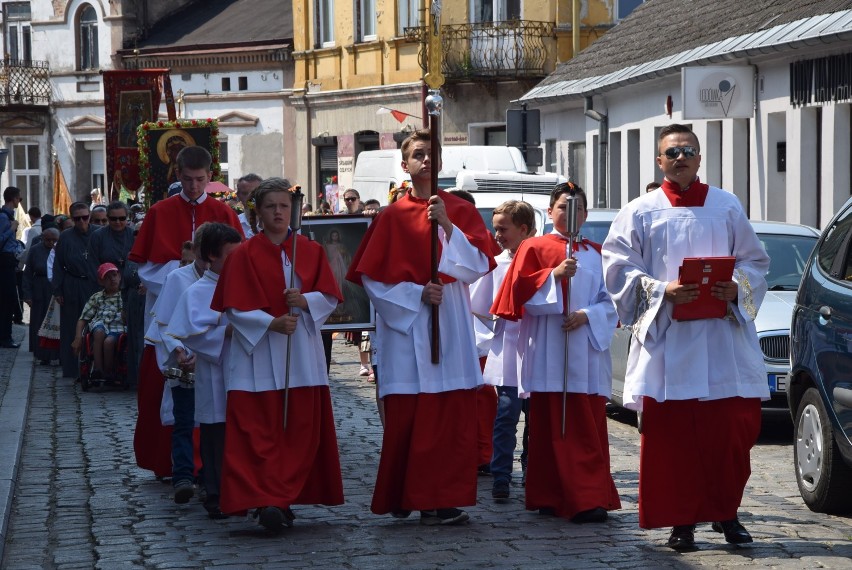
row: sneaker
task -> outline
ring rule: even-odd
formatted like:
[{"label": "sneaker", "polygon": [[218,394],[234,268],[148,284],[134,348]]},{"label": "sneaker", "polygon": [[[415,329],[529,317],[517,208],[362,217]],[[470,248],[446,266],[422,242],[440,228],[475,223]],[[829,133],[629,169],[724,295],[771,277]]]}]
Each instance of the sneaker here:
[{"label": "sneaker", "polygon": [[175,504],[186,504],[193,497],[195,492],[193,483],[189,481],[184,480],[176,483],[174,487],[175,491],[174,500]]},{"label": "sneaker", "polygon": [[464,511],[456,508],[449,508],[447,509],[441,509],[425,511],[421,511],[421,515],[420,524],[429,526],[444,525],[458,525],[467,522],[470,516]]},{"label": "sneaker", "polygon": [[508,482],[504,481],[495,481],[492,488],[492,498],[499,501],[500,500],[508,499],[510,495],[510,487]]},{"label": "sneaker", "polygon": [[362,365],[359,372],[359,376],[368,376],[371,374],[371,370],[366,366]]},{"label": "sneaker", "polygon": [[392,517],[399,519],[404,519],[409,517],[412,511],[408,510],[397,510],[390,513]]}]

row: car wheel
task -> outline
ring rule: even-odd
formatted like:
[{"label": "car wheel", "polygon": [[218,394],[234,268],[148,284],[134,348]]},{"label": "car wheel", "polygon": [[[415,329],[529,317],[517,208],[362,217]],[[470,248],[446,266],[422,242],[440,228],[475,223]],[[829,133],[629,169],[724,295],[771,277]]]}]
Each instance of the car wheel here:
[{"label": "car wheel", "polygon": [[804,501],[812,511],[826,513],[841,513],[852,509],[852,488],[848,485],[852,477],[852,469],[844,463],[834,437],[832,425],[824,406],[820,394],[816,388],[809,388],[804,394],[797,410],[794,449],[794,463],[799,490]]}]

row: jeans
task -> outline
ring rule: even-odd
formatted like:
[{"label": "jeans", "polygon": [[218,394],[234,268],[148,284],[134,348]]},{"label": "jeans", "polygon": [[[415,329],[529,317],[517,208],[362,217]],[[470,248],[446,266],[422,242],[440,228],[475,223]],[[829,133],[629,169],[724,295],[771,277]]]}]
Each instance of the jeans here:
[{"label": "jeans", "polygon": [[511,483],[511,476],[513,468],[514,453],[517,442],[517,426],[520,416],[522,402],[518,397],[518,387],[506,386],[497,386],[498,404],[493,433],[493,453],[491,463],[491,473],[495,484],[499,482]]},{"label": "jeans", "polygon": [[172,434],[172,479],[174,486],[181,481],[194,481],[194,455],[193,442],[195,394],[194,389],[177,386],[171,389],[173,401],[174,424]]}]

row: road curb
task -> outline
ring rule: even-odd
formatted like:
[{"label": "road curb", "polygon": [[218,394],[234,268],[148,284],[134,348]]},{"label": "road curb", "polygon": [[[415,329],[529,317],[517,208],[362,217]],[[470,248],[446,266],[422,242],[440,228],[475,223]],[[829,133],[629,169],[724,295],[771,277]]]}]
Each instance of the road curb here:
[{"label": "road curb", "polygon": [[29,399],[33,373],[33,354],[28,351],[29,333],[28,327],[17,352],[10,373],[5,394],[0,405],[0,456],[3,460],[0,464],[0,561],[3,560],[9,522],[14,499],[17,476],[29,406]]}]

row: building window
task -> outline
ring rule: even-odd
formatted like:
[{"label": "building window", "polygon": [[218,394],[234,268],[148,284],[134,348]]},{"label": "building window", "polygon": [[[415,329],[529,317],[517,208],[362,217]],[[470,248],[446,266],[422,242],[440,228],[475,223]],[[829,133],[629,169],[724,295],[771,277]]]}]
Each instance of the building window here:
[{"label": "building window", "polygon": [[243,91],[244,91],[248,90],[248,81],[247,76],[239,76],[238,79],[238,90]]},{"label": "building window", "polygon": [[79,28],[79,70],[93,70],[99,68],[98,45],[98,23],[96,11],[93,7],[87,5],[80,11]]},{"label": "building window", "polygon": [[645,1],[643,0],[617,0],[617,19],[621,20],[629,16],[632,11],[636,9],[640,5]]},{"label": "building window", "polygon": [[222,85],[222,91],[230,91],[231,89],[231,82],[230,78],[226,77],[223,77],[221,81]]},{"label": "building window", "polygon": [[33,206],[40,206],[40,191],[39,144],[12,144],[11,153],[12,160],[10,182],[21,190],[22,196],[22,207],[26,210]]},{"label": "building window", "polygon": [[397,34],[400,38],[405,35],[405,28],[413,28],[419,26],[419,21],[420,17],[419,12],[419,0],[398,0],[397,4],[398,10],[398,27]]},{"label": "building window", "polygon": [[376,39],[376,0],[357,0],[358,20],[359,29],[357,35],[361,41],[370,41]]},{"label": "building window", "polygon": [[548,172],[557,173],[558,171],[556,144],[556,139],[549,139],[545,141],[545,170]]},{"label": "building window", "polygon": [[31,12],[29,3],[5,3],[4,8],[5,34],[7,39],[5,47],[6,53],[11,61],[31,61]]},{"label": "building window", "polygon": [[219,160],[221,175],[222,179],[227,186],[234,188],[230,183],[229,180],[229,169],[228,148],[228,144],[227,140],[220,139],[219,144]]},{"label": "building window", "polygon": [[333,0],[316,0],[316,29],[317,47],[329,46],[334,44],[334,19],[333,14],[334,4]]},{"label": "building window", "polygon": [[471,0],[471,12],[473,15],[473,22],[492,22],[512,20],[519,20],[521,16],[521,11],[520,0]]}]

